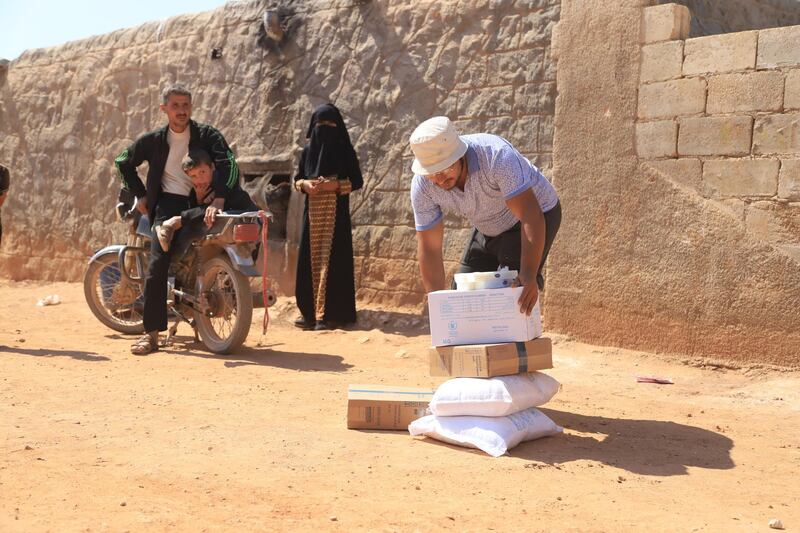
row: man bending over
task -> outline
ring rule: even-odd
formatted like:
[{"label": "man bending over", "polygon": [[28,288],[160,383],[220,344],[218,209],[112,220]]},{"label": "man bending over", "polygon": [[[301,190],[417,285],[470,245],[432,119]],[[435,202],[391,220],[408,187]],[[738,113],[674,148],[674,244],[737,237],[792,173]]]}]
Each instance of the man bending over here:
[{"label": "man bending over", "polygon": [[519,282],[523,289],[519,302],[521,312],[530,313],[544,284],[542,269],[561,220],[561,209],[556,191],[543,174],[502,137],[485,133],[460,136],[452,122],[446,117],[440,116],[426,120],[415,129],[410,138],[410,144],[415,157],[412,166],[414,174],[411,186],[411,198],[417,233],[418,249],[417,253],[424,287],[429,292],[446,288],[442,249],[444,228],[443,211],[455,212],[467,218],[475,227],[462,257],[459,272],[495,271],[500,265],[519,272]]}]

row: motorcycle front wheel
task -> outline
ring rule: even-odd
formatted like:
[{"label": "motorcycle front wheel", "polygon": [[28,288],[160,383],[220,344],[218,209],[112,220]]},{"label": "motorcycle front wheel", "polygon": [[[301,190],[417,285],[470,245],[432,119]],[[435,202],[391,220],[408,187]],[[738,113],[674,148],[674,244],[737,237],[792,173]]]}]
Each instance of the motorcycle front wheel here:
[{"label": "motorcycle front wheel", "polygon": [[210,351],[221,354],[228,353],[242,345],[248,335],[251,324],[253,307],[251,290],[247,277],[233,267],[226,257],[216,257],[203,264],[197,280],[197,293],[205,302],[205,311],[197,310],[193,313],[201,340]]},{"label": "motorcycle front wheel", "polygon": [[102,254],[89,264],[84,277],[84,295],[90,310],[101,323],[116,331],[127,334],[137,334],[143,332],[143,283],[131,282],[121,276],[117,251],[111,250]]}]

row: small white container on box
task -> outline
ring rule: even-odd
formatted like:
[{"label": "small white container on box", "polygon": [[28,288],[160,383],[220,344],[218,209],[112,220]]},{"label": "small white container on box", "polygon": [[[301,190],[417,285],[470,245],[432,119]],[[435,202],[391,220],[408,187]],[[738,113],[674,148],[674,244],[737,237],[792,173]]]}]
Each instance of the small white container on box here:
[{"label": "small white container on box", "polygon": [[509,270],[505,268],[492,272],[455,273],[454,278],[457,290],[468,290],[491,289],[504,288],[511,287],[518,274],[517,270]]},{"label": "small white container on box", "polygon": [[475,344],[483,344],[527,341],[542,335],[541,314],[538,300],[529,316],[520,312],[518,301],[523,287],[510,288],[471,290],[464,291],[452,290],[435,291],[428,294],[429,314],[432,346]]}]

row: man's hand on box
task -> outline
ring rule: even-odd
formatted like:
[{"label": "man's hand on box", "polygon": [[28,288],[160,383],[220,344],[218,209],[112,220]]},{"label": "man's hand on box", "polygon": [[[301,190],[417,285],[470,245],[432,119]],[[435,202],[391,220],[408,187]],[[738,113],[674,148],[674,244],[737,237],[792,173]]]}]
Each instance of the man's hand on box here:
[{"label": "man's hand on box", "polygon": [[520,274],[515,283],[514,286],[522,286],[523,290],[517,303],[520,305],[520,312],[530,315],[538,299],[538,287],[536,277],[535,275],[529,279],[522,274]]}]

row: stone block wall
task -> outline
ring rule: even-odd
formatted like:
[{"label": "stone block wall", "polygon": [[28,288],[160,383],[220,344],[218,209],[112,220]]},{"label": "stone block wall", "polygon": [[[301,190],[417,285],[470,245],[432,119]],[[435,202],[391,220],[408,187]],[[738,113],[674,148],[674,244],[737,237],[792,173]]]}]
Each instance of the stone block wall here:
[{"label": "stone block wall", "polygon": [[[788,26],[800,24],[800,11],[797,0],[675,0],[674,2],[688,7],[692,14],[689,37],[696,37],[749,30]],[[659,0],[659,4],[673,3],[673,0]]]},{"label": "stone block wall", "polygon": [[[553,52],[558,62],[553,171],[564,211],[562,225],[550,255],[545,300],[547,328],[594,343],[743,363],[800,365],[800,262],[790,253],[798,235],[796,203],[798,158],[793,131],[795,66],[793,28],[751,31],[696,39],[688,39],[689,13],[682,5],[654,5],[650,0],[608,0],[601,9],[587,7],[585,0],[562,0],[560,21],[554,32]],[[761,46],[780,38],[784,46]]]},{"label": "stone block wall", "polygon": [[688,38],[689,9],[677,4],[663,4],[643,9],[640,80],[636,129],[636,148],[638,156],[677,181],[691,186],[700,195],[723,206],[733,215],[734,221],[800,262],[800,233],[795,231],[800,212],[796,169],[800,161],[800,27],[794,26],[692,38]]},{"label": "stone block wall", "polygon": [[[293,174],[313,105],[332,100],[343,112],[365,176],[365,187],[351,196],[358,298],[364,303],[420,307],[424,299],[415,258],[415,234],[409,198],[411,154],[406,140],[418,122],[440,114],[451,116],[464,133],[486,131],[504,136],[547,173],[552,165],[555,68],[550,51],[550,33],[560,14],[559,0],[402,1],[401,0],[234,1],[212,12],[181,16],[48,49],[28,51],[12,62],[0,88],[0,159],[12,168],[13,192],[3,210],[5,233],[0,255],[0,275],[17,279],[79,280],[91,251],[124,236],[111,214],[119,184],[112,161],[136,136],[165,123],[158,109],[159,89],[172,80],[186,83],[194,92],[194,118],[217,126],[233,146],[244,174],[256,178],[245,186],[260,200],[264,186],[259,175]],[[274,243],[269,263],[282,291],[291,293],[302,203],[296,192],[289,207],[288,244]],[[445,249],[448,271],[454,270],[469,232],[463,219],[448,216]],[[260,21],[266,9],[279,13],[287,36],[278,44],[267,37]],[[221,48],[221,58],[211,59],[212,48]]]}]

